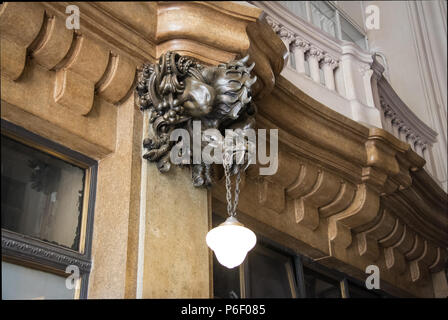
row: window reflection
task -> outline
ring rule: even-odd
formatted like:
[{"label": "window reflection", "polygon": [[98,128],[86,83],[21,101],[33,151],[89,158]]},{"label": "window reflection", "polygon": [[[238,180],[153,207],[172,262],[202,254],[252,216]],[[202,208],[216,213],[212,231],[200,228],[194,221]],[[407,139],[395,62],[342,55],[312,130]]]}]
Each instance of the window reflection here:
[{"label": "window reflection", "polygon": [[293,298],[297,296],[292,262],[289,258],[279,253],[268,249],[259,244],[258,244],[256,248],[248,254],[249,273],[246,275],[249,279],[249,297],[254,298]]},{"label": "window reflection", "polygon": [[322,1],[311,1],[311,17],[312,23],[320,29],[334,37],[336,37],[336,25],[335,10],[329,5]]},{"label": "window reflection", "polygon": [[348,283],[349,293],[350,298],[381,298],[381,294],[378,293],[374,290],[370,290],[365,287],[358,286],[350,282],[346,282]]},{"label": "window reflection", "polygon": [[215,255],[213,253],[213,258],[214,298],[241,298],[240,290],[240,286],[239,267],[229,269],[221,265],[217,260]]},{"label": "window reflection", "polygon": [[282,5],[290,10],[293,14],[306,20],[307,16],[306,11],[306,6],[305,1],[279,1]]},{"label": "window reflection", "polygon": [[68,289],[66,286],[66,278],[64,277],[41,271],[2,261],[2,299],[7,300],[28,300],[57,299],[73,299],[75,294],[75,289]]},{"label": "window reflection", "polygon": [[[258,242],[255,248],[249,252],[247,258],[239,268],[228,269],[219,264],[213,254],[213,282],[215,298],[339,298],[369,298],[392,297],[379,290],[369,290],[364,287],[362,281],[356,280],[332,269],[327,268],[303,256],[296,254],[258,235]],[[213,227],[224,221],[223,217],[213,214]]]},{"label": "window reflection", "polygon": [[366,43],[365,36],[361,33],[350,23],[343,17],[341,15],[340,19],[341,25],[341,39],[353,42],[361,48],[365,50],[367,49],[366,47]]},{"label": "window reflection", "polygon": [[307,268],[303,268],[305,284],[306,298],[341,298],[341,294],[340,287],[339,283]]},{"label": "window reflection", "polygon": [[299,17],[312,24],[319,29],[331,36],[339,39],[353,42],[361,48],[367,51],[367,44],[365,35],[361,32],[348,20],[345,17],[341,10],[337,9],[326,1],[280,1],[281,4],[297,17]]},{"label": "window reflection", "polygon": [[1,146],[1,227],[5,229],[30,236],[79,251],[79,241],[81,225],[85,175],[85,170],[15,141],[2,135]]}]

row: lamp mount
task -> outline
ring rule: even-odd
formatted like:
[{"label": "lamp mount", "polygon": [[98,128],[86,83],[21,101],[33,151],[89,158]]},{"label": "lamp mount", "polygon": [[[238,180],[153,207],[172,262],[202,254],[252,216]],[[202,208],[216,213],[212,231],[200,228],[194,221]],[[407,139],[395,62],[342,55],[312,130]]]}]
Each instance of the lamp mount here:
[{"label": "lamp mount", "polygon": [[[255,118],[256,108],[251,95],[251,86],[256,82],[256,77],[251,77],[251,72],[255,64],[247,65],[249,56],[216,66],[205,66],[199,63],[193,58],[169,51],[162,55],[156,64],[144,64],[139,73],[136,91],[138,97],[137,102],[141,110],[149,112],[149,128],[148,137],[144,139],[143,145],[147,152],[142,156],[150,162],[155,162],[159,171],[163,173],[169,171],[171,166],[170,153],[174,146],[180,148],[194,145],[189,141],[185,141],[184,137],[173,142],[170,137],[174,130],[179,128],[186,129],[190,134],[190,140],[194,130],[193,125],[194,121],[200,121],[202,133],[208,129],[217,129],[223,137],[226,129],[244,129],[255,128]],[[188,165],[192,167],[192,179],[195,187],[208,187],[212,185],[212,165],[201,160],[200,164],[190,160]],[[242,169],[241,165],[233,164],[229,172],[236,174]],[[192,160],[193,154],[191,148],[187,148],[188,155]],[[201,149],[206,142],[201,141]]]}]

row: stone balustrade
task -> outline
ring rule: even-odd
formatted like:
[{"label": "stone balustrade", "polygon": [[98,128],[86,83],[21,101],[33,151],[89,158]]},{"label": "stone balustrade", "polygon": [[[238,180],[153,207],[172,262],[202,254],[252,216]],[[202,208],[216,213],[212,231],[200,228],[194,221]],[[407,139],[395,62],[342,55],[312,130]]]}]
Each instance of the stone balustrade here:
[{"label": "stone balustrade", "polygon": [[444,162],[440,155],[444,152],[437,142],[437,133],[421,121],[404,103],[398,96],[379,70],[378,64],[370,53],[366,52],[355,44],[334,38],[293,14],[279,3],[264,1],[250,1],[256,6],[264,10],[263,20],[270,26],[283,42],[289,53],[289,59],[281,74],[285,78],[317,101],[349,118],[369,126],[373,126],[386,129],[399,139],[409,144],[414,151],[426,160],[425,168],[434,178],[439,177],[438,181],[443,181],[444,169],[440,167]]},{"label": "stone balustrade", "polygon": [[[426,160],[426,164],[425,168],[431,175],[435,176],[436,172],[433,151],[433,145],[436,141],[437,133],[427,126],[400,100],[398,101],[388,96],[383,90],[383,86],[391,86],[387,83],[383,83],[379,85],[380,101],[380,105],[382,113],[382,118],[383,128],[385,129],[401,140],[409,144],[415,152]],[[387,82],[384,78],[382,81]]]},{"label": "stone balustrade", "polygon": [[[364,95],[365,101],[360,102],[370,107],[375,106],[380,112],[381,124],[370,121],[363,121],[385,129],[404,142],[408,143],[415,152],[426,160],[426,168],[431,174],[435,174],[434,158],[432,154],[432,147],[436,140],[436,133],[422,122],[401,100],[395,93],[382,74],[381,68],[375,59],[366,59],[362,54],[361,49],[353,50],[353,46],[348,46],[345,42],[334,39],[330,41],[327,35],[302,21],[297,17],[291,18],[280,4],[253,1],[254,4],[264,9],[265,13],[264,19],[283,42],[289,53],[289,59],[285,68],[311,80],[321,88],[325,88],[344,99],[354,98],[360,101],[359,83],[364,89]],[[334,97],[330,92],[323,92],[317,88],[307,92],[312,97],[330,107],[334,106],[332,102],[328,103],[322,96]],[[298,77],[290,77],[291,73],[283,73],[286,78],[306,92],[307,87],[300,82],[295,81]],[[350,74],[355,68],[361,76],[363,81],[356,81]],[[371,79],[374,74],[375,90],[371,85]],[[345,110],[335,109],[343,114],[350,117]],[[342,75],[337,80],[336,71],[341,71]],[[354,63],[352,57],[359,58],[358,64]],[[355,112],[351,112],[351,118],[356,120]],[[375,100],[379,97],[380,103],[375,104]],[[280,10],[273,11],[274,7]],[[316,94],[322,92],[321,96]]]},{"label": "stone balustrade", "polygon": [[[339,60],[328,53],[323,49],[306,40],[303,39],[292,32],[269,16],[266,16],[266,21],[273,29],[284,43],[290,54],[290,58],[288,61],[288,66],[303,75],[309,76],[315,83],[324,83],[325,87],[332,91],[336,91],[335,80],[335,70],[339,64]],[[306,64],[308,63],[309,75],[307,71]],[[323,72],[323,79],[321,79],[321,69]]]},{"label": "stone balustrade", "polygon": [[437,141],[437,133],[416,116],[411,110],[400,98],[384,76],[384,68],[374,56],[371,68],[373,74],[372,89],[374,93],[375,103],[381,112],[382,122],[383,128],[391,133],[399,139],[409,144],[415,152],[426,160],[425,169],[435,178],[439,176],[442,171],[436,167],[440,161],[436,161],[435,154],[433,148]]},{"label": "stone balustrade", "polygon": [[264,1],[254,1],[250,2],[264,11],[263,19],[281,39],[289,53],[289,59],[281,75],[319,102],[351,119],[371,126],[382,127],[380,111],[375,108],[370,83],[372,73],[365,70],[370,70],[372,59],[371,55],[353,43],[334,38],[300,18],[295,16],[279,3]]}]

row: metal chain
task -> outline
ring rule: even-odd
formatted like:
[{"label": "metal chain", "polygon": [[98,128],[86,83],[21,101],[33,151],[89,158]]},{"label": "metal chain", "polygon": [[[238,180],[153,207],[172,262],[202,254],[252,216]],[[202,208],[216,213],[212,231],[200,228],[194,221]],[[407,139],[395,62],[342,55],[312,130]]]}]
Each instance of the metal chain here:
[{"label": "metal chain", "polygon": [[235,192],[233,204],[232,203],[232,189],[231,174],[230,170],[233,162],[233,155],[227,152],[224,152],[224,157],[223,164],[225,176],[226,182],[225,180],[226,190],[227,210],[229,215],[234,217],[236,215],[236,211],[239,199],[240,188],[241,176],[241,168],[238,169],[237,174],[235,180]]},{"label": "metal chain", "polygon": [[240,173],[241,168],[239,168],[236,176],[235,187],[235,194],[233,210],[234,215],[236,215],[236,211],[239,199],[240,187],[241,175],[241,171]]},{"label": "metal chain", "polygon": [[223,163],[225,175],[226,182],[225,180],[226,190],[227,210],[229,215],[232,216],[233,216],[232,200],[231,188],[232,188],[231,184],[230,173],[230,165],[224,162]]}]

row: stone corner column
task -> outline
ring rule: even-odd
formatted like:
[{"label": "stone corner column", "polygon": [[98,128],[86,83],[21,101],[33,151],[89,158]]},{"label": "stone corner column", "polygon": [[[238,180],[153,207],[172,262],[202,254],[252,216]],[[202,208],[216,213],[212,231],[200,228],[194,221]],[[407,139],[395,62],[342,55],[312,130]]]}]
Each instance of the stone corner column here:
[{"label": "stone corner column", "polygon": [[140,277],[141,281],[141,298],[212,298],[211,286],[212,276],[210,260],[210,253],[206,243],[205,238],[211,224],[211,198],[207,189],[193,187],[191,179],[191,170],[173,165],[169,173],[160,173],[154,163],[146,163],[147,168],[146,189],[144,193],[146,197],[145,204],[145,226],[143,246],[140,257],[143,264]]}]

